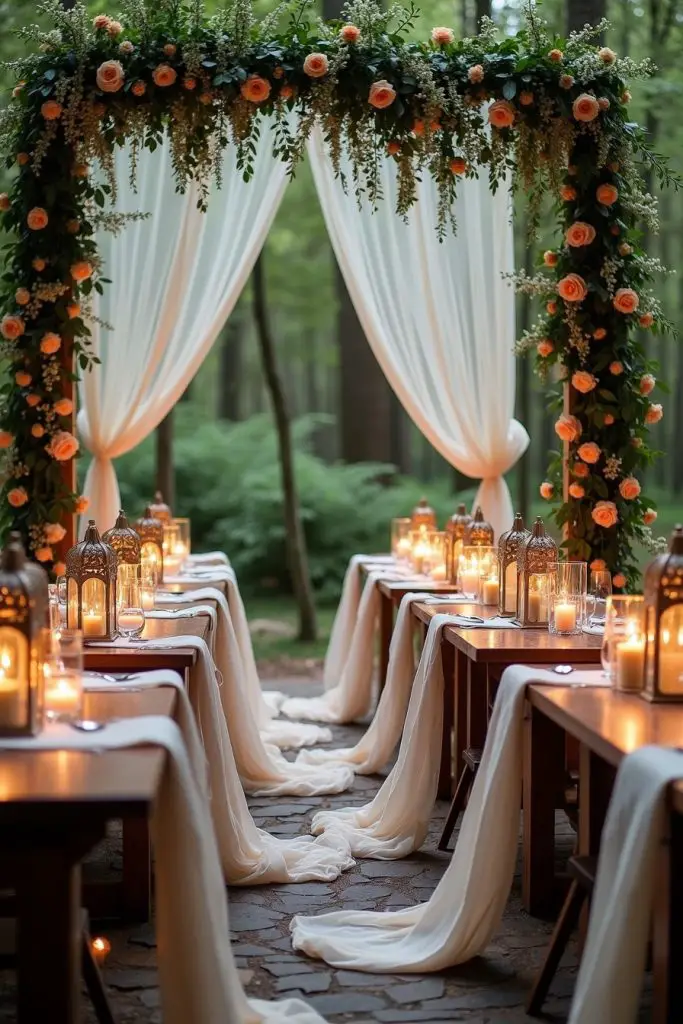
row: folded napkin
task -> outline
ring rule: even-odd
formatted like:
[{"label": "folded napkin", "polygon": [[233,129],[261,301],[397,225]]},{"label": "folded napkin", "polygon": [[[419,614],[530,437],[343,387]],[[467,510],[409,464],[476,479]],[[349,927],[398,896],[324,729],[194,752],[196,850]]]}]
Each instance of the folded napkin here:
[{"label": "folded napkin", "polygon": [[590,635],[604,636],[605,630],[604,624],[602,625],[591,624],[585,623],[582,628],[582,632],[585,634]]},{"label": "folded napkin", "polygon": [[460,628],[471,629],[481,628],[488,629],[517,629],[521,628],[518,624],[511,619],[496,615],[487,616],[485,612],[475,618],[485,619],[483,622],[473,620],[466,616],[456,615],[450,616],[450,624]]},{"label": "folded napkin", "polygon": [[229,566],[230,564],[228,557],[224,552],[218,551],[190,554],[186,560],[185,564],[190,566],[205,565],[224,565]]},{"label": "folded napkin", "polygon": [[475,604],[472,600],[461,593],[441,594],[427,593],[421,596],[421,603],[433,605],[460,603]]},{"label": "folded napkin", "polygon": [[114,675],[94,672],[86,672],[83,677],[83,687],[86,692],[111,691],[115,690],[123,692],[127,689],[135,690],[158,687],[171,687],[184,691],[184,682],[178,674],[169,670],[156,670],[151,672],[143,672],[131,674],[124,674],[125,678],[118,678]]},{"label": "folded napkin", "polygon": [[188,748],[176,723],[167,718],[151,716],[114,722],[96,734],[79,732],[61,723],[51,724],[37,738],[0,741],[1,749],[102,751],[150,745],[164,747],[169,755],[157,798],[153,801],[151,822],[155,847],[156,917],[157,949],[164,1024],[256,1024],[293,1024],[325,1024],[321,1016],[299,999],[289,999],[273,1003],[246,998],[232,955],[225,884],[211,824],[206,787],[202,783],[201,750],[197,742]]}]

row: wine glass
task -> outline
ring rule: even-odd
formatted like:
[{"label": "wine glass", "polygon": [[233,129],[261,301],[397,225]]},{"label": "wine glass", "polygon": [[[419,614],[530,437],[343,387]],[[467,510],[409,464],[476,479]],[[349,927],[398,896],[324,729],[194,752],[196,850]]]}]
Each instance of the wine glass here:
[{"label": "wine glass", "polygon": [[142,604],[141,584],[137,581],[127,581],[121,588],[119,604],[117,615],[117,624],[118,630],[125,638],[132,639],[140,637],[144,629],[145,623],[145,615]]},{"label": "wine glass", "polygon": [[587,619],[587,626],[605,629],[607,599],[612,593],[612,578],[609,570],[591,570],[590,585],[587,597],[587,603],[590,609]]}]

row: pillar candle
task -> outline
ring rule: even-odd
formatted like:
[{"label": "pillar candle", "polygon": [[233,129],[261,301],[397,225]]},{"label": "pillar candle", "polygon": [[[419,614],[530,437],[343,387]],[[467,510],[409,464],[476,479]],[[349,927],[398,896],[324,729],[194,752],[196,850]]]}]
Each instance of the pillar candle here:
[{"label": "pillar candle", "polygon": [[505,573],[505,603],[504,612],[511,614],[515,614],[517,609],[517,571],[516,562],[512,561],[506,568]]},{"label": "pillar candle", "polygon": [[547,599],[546,595],[538,591],[528,591],[528,620],[533,623],[547,622]]},{"label": "pillar candle", "polygon": [[560,603],[556,603],[554,609],[554,621],[557,632],[570,633],[576,629],[576,605],[571,602],[567,601]]},{"label": "pillar candle", "polygon": [[474,569],[469,568],[461,570],[460,577],[460,583],[463,593],[467,595],[472,595],[476,598],[478,594],[480,577],[480,570],[477,568]]},{"label": "pillar candle", "polygon": [[498,578],[493,579],[484,579],[482,582],[482,603],[485,605],[498,605],[499,589]]},{"label": "pillar candle", "polygon": [[84,637],[100,637],[104,635],[106,631],[105,624],[105,620],[104,616],[96,612],[84,612],[82,616],[82,624]]},{"label": "pillar candle", "polygon": [[644,678],[645,639],[635,634],[616,644],[616,663],[615,684],[617,689],[623,691],[638,691],[643,688]]}]

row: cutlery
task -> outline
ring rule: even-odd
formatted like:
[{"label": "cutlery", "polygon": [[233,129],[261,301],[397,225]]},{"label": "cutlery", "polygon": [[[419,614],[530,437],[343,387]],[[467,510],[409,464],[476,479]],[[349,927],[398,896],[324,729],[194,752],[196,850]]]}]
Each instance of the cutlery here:
[{"label": "cutlery", "polygon": [[106,726],[106,722],[84,719],[86,720],[78,720],[69,723],[73,729],[87,733],[91,733],[103,730]]}]

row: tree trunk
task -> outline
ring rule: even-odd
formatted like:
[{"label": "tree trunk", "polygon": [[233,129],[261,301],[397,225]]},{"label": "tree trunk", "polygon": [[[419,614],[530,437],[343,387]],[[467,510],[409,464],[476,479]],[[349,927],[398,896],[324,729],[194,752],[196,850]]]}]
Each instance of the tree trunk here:
[{"label": "tree trunk", "polygon": [[156,489],[161,491],[167,504],[173,508],[175,503],[175,476],[173,460],[173,408],[156,428]]},{"label": "tree trunk", "polygon": [[262,253],[255,263],[253,274],[253,310],[264,373],[272,404],[277,434],[283,492],[287,553],[292,583],[298,607],[299,621],[298,640],[309,641],[316,639],[316,614],[309,571],[305,536],[300,515],[294,468],[290,423],[285,394],[278,370],[267,310],[266,286]]},{"label": "tree trunk", "polygon": [[481,20],[484,16],[491,18],[492,16],[492,5],[491,0],[475,0],[475,11],[476,31],[479,32]]},{"label": "tree trunk", "polygon": [[567,32],[582,30],[586,24],[594,25],[600,22],[606,15],[607,0],[567,0],[566,12],[567,18]]},{"label": "tree trunk", "polygon": [[240,419],[240,397],[243,369],[244,317],[244,309],[238,304],[234,309],[223,329],[220,345],[219,360],[219,386],[217,414],[219,418],[235,422]]},{"label": "tree trunk", "polygon": [[[531,435],[531,376],[532,370],[529,355],[518,358],[517,369],[517,417]],[[517,486],[517,509],[528,523],[529,513],[531,462],[530,445],[518,462]],[[521,240],[524,247],[524,272],[530,276],[533,272],[535,252],[528,239],[528,221],[525,215],[521,225]],[[523,293],[518,304],[518,321],[517,326],[518,336],[531,327],[531,297]]]}]

